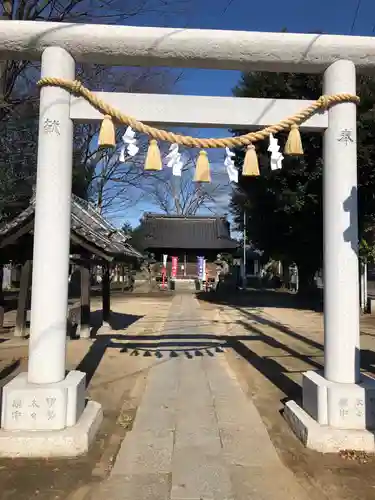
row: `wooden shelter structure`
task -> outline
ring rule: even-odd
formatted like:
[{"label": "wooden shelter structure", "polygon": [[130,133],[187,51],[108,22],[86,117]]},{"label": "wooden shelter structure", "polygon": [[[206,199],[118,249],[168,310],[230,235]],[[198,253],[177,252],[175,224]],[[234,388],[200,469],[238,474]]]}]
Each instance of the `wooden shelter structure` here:
[{"label": "wooden shelter structure", "polygon": [[[90,336],[90,292],[92,277],[91,273],[96,265],[101,267],[101,280],[103,305],[103,321],[108,323],[110,312],[110,270],[113,265],[119,266],[123,279],[125,266],[131,271],[143,257],[139,252],[128,243],[129,238],[123,232],[118,230],[96,210],[92,204],[72,194],[71,207],[70,261],[71,267],[80,269],[80,291],[81,297],[80,318],[75,317],[72,321],[80,324],[80,335],[86,337]],[[11,262],[22,266],[18,299],[15,333],[16,336],[24,336],[26,328],[26,313],[29,300],[29,290],[31,283],[31,277],[33,253],[33,241],[35,210],[35,196],[30,201],[29,206],[15,218],[0,226],[0,261],[2,265]],[[68,306],[67,304],[67,319],[69,319]]]},{"label": "wooden shelter structure", "polygon": [[170,275],[171,268],[171,256],[178,257],[178,263],[177,278],[197,278],[197,256],[205,257],[208,268],[212,267],[212,273],[215,273],[215,262],[218,254],[228,253],[233,254],[239,246],[238,242],[232,239],[230,235],[230,224],[225,216],[182,216],[145,213],[136,234],[135,240],[144,251],[154,254],[155,259],[161,263],[164,254],[168,254],[167,270]]}]

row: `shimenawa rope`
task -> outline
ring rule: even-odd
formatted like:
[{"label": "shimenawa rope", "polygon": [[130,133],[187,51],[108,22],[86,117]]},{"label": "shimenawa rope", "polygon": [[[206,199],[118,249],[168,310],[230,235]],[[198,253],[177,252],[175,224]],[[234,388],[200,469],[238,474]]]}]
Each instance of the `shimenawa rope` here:
[{"label": "shimenawa rope", "polygon": [[38,81],[38,87],[49,86],[53,86],[62,88],[87,100],[94,107],[103,114],[111,117],[117,122],[131,127],[138,132],[143,133],[154,139],[175,143],[186,147],[205,148],[231,148],[235,147],[248,146],[253,143],[267,138],[271,133],[274,134],[294,128],[304,122],[320,110],[325,110],[334,105],[345,102],[359,103],[359,97],[355,95],[347,93],[343,93],[332,95],[323,95],[306,108],[274,125],[266,127],[261,130],[234,137],[220,138],[195,138],[190,136],[179,134],[149,126],[123,113],[109,105],[88,89],[78,80],[73,81],[60,78],[50,77],[44,77]]}]

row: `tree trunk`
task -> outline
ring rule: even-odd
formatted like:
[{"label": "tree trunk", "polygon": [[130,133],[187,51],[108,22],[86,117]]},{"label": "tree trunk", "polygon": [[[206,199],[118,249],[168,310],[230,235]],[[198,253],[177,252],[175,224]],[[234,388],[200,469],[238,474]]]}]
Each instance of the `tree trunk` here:
[{"label": "tree trunk", "polygon": [[317,289],[316,284],[314,278],[316,271],[316,266],[306,265],[306,263],[301,263],[297,262],[298,272],[298,294],[302,296],[315,296]]},{"label": "tree trunk", "polygon": [[289,283],[290,275],[289,268],[291,264],[291,261],[289,260],[282,260],[282,282],[284,287],[287,288],[289,287]]}]

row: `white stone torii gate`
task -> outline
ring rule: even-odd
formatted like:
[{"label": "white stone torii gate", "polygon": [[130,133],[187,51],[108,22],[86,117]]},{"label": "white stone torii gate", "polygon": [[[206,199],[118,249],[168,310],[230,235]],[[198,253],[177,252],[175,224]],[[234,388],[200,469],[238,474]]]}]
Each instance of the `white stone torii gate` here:
[{"label": "white stone torii gate", "polygon": [[[101,421],[100,405],[91,401],[84,407],[84,374],[76,372],[65,373],[66,317],[68,278],[73,121],[101,120],[101,115],[86,102],[59,88],[42,87],[40,97],[40,110],[31,323],[28,372],[17,377],[4,388],[0,435],[0,455],[31,456],[74,455],[85,452]],[[356,93],[356,69],[366,71],[375,69],[375,39],[363,37],[152,28],[15,21],[0,21],[0,59],[42,59],[42,75],[75,80],[75,62],[93,62],[111,65],[145,65],[250,70],[323,73],[323,94]],[[327,112],[314,116],[301,126],[308,130],[321,130],[324,134],[324,160],[323,193],[324,200],[325,356],[324,374],[306,372],[303,378],[303,408],[292,402],[287,403],[285,414],[295,431],[308,446],[323,451],[351,448],[374,450],[374,435],[367,430],[375,427],[375,387],[368,379],[361,377],[359,366],[359,327],[356,104],[346,102],[334,106]],[[192,126],[242,127],[246,128],[270,125],[309,105],[308,101],[155,95],[115,94],[100,93],[102,98],[128,114],[149,123],[180,124]],[[340,140],[349,131],[351,140]]]}]

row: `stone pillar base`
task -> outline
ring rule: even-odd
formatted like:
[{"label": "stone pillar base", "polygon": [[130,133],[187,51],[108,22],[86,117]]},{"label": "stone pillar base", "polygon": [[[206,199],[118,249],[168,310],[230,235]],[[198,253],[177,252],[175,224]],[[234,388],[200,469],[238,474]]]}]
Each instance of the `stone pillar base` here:
[{"label": "stone pillar base", "polygon": [[17,457],[59,457],[76,456],[87,452],[89,445],[96,433],[102,420],[101,406],[97,403],[90,401],[86,404],[85,374],[78,371],[71,371],[63,381],[52,384],[34,384],[28,382],[26,373],[21,373],[3,387],[1,415],[0,444],[0,456]]},{"label": "stone pillar base", "polygon": [[359,384],[341,384],[328,381],[319,373],[310,371],[303,374],[303,408],[299,407],[293,400],[286,404],[284,415],[295,433],[308,448],[323,452],[337,452],[343,449],[349,449],[361,451],[375,451],[375,440],[374,433],[370,431],[375,429],[375,380],[363,374]]},{"label": "stone pillar base", "polygon": [[84,410],[86,394],[85,372],[71,371],[63,381],[51,384],[39,384],[29,383],[27,379],[27,373],[21,373],[3,387],[2,398],[1,427],[5,430],[60,430],[75,425]]},{"label": "stone pillar base", "polygon": [[88,401],[82,414],[77,423],[71,427],[56,431],[9,431],[0,429],[0,457],[21,458],[62,458],[75,457],[86,454],[100,427],[103,418],[101,406],[98,402]]}]

